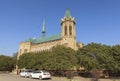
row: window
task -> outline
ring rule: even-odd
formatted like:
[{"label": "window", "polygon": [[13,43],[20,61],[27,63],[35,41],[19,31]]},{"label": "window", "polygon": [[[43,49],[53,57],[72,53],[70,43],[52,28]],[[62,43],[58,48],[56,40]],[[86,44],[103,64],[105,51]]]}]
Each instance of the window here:
[{"label": "window", "polygon": [[65,26],[65,35],[67,35],[67,26]]},{"label": "window", "polygon": [[24,49],[24,53],[25,53],[29,50],[26,49]]},{"label": "window", "polygon": [[69,26],[69,35],[72,35],[72,26]]}]

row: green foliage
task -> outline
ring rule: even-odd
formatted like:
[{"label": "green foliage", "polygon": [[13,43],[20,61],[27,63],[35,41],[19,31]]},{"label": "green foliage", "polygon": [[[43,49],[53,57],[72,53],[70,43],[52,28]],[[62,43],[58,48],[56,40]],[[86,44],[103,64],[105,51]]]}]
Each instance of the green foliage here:
[{"label": "green foliage", "polygon": [[63,46],[56,46],[58,47],[53,47],[52,51],[53,49],[53,54],[54,58],[53,56],[54,62],[54,67],[55,65],[54,69],[59,70],[67,70],[72,68],[77,65],[77,59],[75,55],[76,54],[74,50],[70,48],[67,48]]},{"label": "green foliage", "polygon": [[0,71],[12,71],[12,70],[15,66],[15,62],[13,58],[8,56],[0,55]]},{"label": "green foliage", "polygon": [[22,57],[21,55],[18,61],[18,64],[19,68],[26,68],[24,67],[29,68],[33,68],[35,63],[36,59],[37,56],[33,53],[25,53],[27,54],[23,54]]},{"label": "green foliage", "polygon": [[70,48],[67,48],[63,46],[55,46],[57,47],[53,47],[52,50],[53,51],[44,51],[37,53],[28,53],[24,54],[21,56],[20,57],[18,61],[18,64],[19,68],[27,68],[38,69],[42,69],[57,70],[67,70],[72,68],[77,65],[77,59],[75,55],[76,54],[74,50]]},{"label": "green foliage", "polygon": [[60,70],[58,71],[65,70],[69,70],[73,68],[74,67],[84,67],[85,69],[85,70],[89,71],[93,69],[105,69],[110,70],[114,72],[119,72],[120,70],[120,45],[113,46],[109,46],[95,43],[91,43],[81,48],[76,51],[70,48],[69,48],[62,46],[58,46],[54,47],[49,51],[44,51],[36,53],[28,53],[24,54],[19,58],[18,63],[19,68],[24,68],[39,69],[56,70]]},{"label": "green foliage", "polygon": [[111,69],[112,65],[111,64],[113,61],[114,60],[110,52],[111,48],[112,47],[104,45],[93,43],[91,43],[87,45],[77,51],[77,52],[79,63],[78,62],[79,66],[83,66],[85,69],[89,71],[89,70],[96,69]]},{"label": "green foliage", "polygon": [[115,45],[117,46],[113,46],[111,50],[111,53],[114,59],[113,64],[113,70],[116,72],[120,71],[120,45]]},{"label": "green foliage", "polygon": [[[69,48],[62,46],[58,46],[54,47],[49,51],[45,51],[34,53],[35,52],[28,53],[21,55],[17,63],[18,63],[19,68],[38,69],[54,70],[58,70],[60,71],[73,69],[75,67],[84,67],[86,71],[89,71],[95,69],[105,69],[110,70],[115,73],[116,73],[120,72],[120,45],[110,46],[94,43],[90,43],[85,46],[81,48],[76,51],[70,48]],[[15,53],[13,57],[6,56],[0,55],[0,71],[11,71],[15,68],[17,57],[17,53]]]}]

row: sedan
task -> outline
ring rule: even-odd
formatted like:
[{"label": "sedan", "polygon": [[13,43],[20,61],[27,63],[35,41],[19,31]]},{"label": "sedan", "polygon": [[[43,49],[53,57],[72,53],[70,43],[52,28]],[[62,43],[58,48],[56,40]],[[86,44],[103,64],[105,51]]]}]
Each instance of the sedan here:
[{"label": "sedan", "polygon": [[25,78],[29,77],[32,72],[32,70],[27,70],[29,69],[25,70],[24,70],[20,72],[20,77],[25,77]]},{"label": "sedan", "polygon": [[32,78],[37,78],[41,80],[44,79],[51,79],[51,74],[48,72],[44,70],[36,70],[38,71],[33,71],[35,72],[31,73],[29,77]]}]

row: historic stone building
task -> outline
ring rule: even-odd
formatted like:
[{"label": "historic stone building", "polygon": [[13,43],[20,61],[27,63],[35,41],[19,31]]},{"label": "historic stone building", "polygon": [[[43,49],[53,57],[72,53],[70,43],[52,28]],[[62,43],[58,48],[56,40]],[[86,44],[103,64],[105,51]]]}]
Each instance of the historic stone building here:
[{"label": "historic stone building", "polygon": [[49,50],[54,46],[59,45],[63,45],[67,47],[69,47],[75,50],[79,49],[78,48],[83,46],[82,43],[77,43],[76,40],[76,29],[75,25],[76,23],[74,17],[72,17],[69,10],[66,10],[64,17],[61,19],[61,33],[59,34],[54,35],[50,36],[45,36],[46,31],[45,30],[45,22],[43,22],[42,32],[43,36],[39,38],[33,38],[27,39],[24,41],[20,43],[19,51],[18,52],[18,58],[19,60],[19,56],[23,54],[23,53],[30,52],[37,52],[45,50]]}]

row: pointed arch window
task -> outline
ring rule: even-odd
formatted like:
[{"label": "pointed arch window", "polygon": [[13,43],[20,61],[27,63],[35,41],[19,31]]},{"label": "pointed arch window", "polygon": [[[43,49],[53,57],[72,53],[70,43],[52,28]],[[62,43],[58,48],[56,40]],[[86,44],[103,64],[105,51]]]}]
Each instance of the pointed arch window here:
[{"label": "pointed arch window", "polygon": [[67,26],[65,26],[65,35],[67,35]]},{"label": "pointed arch window", "polygon": [[24,53],[28,52],[28,50],[26,49],[24,49]]},{"label": "pointed arch window", "polygon": [[69,35],[72,35],[72,26],[69,26]]}]

